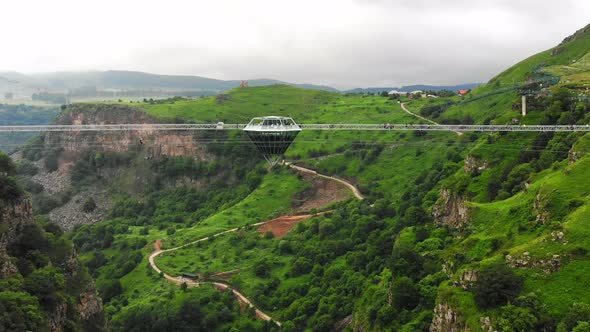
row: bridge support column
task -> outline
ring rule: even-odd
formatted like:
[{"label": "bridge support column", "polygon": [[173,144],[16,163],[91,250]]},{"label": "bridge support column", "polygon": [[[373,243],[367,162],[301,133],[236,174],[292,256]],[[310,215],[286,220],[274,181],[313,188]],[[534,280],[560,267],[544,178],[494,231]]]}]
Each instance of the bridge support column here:
[{"label": "bridge support column", "polygon": [[526,116],[527,115],[526,102],[526,95],[522,95],[522,116]]}]

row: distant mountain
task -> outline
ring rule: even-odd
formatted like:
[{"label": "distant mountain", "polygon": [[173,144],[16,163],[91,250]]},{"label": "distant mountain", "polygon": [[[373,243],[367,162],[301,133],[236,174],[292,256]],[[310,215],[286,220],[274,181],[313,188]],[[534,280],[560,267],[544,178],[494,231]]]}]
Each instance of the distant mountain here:
[{"label": "distant mountain", "polygon": [[409,92],[417,90],[429,90],[433,91],[448,90],[455,91],[463,89],[472,89],[482,84],[483,83],[464,83],[466,84],[452,85],[411,85],[399,87],[381,87],[359,88],[344,91],[342,92],[349,93],[379,93],[377,92],[396,90],[402,92]]},{"label": "distant mountain", "polygon": [[[29,96],[33,93],[41,92],[58,93],[67,93],[80,97],[89,97],[98,96],[103,97],[127,95],[172,95],[176,94],[185,95],[216,94],[239,86],[241,80],[221,80],[197,76],[173,75],[162,75],[133,71],[112,71],[61,72],[27,75],[15,72],[0,72],[0,94],[2,95],[6,92],[12,92],[20,96]],[[331,87],[311,84],[297,84],[270,79],[253,79],[248,81],[249,86],[258,86],[278,84],[286,84],[311,89],[323,90],[336,92],[338,90]]]}]

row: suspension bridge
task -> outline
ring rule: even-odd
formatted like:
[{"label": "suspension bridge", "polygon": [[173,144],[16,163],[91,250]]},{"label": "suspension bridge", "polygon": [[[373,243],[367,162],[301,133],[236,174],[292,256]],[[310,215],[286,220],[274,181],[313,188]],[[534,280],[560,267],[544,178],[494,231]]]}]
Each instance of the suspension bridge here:
[{"label": "suspension bridge", "polygon": [[[469,132],[590,132],[590,125],[474,125],[455,125],[433,124],[300,124],[295,125],[304,130],[380,131],[436,131]],[[115,131],[138,131],[142,132],[163,131],[188,131],[217,130],[244,130],[248,124],[236,124],[214,123],[212,124],[99,124],[77,125],[34,125],[0,126],[0,133],[15,132],[92,132]],[[278,126],[273,129],[289,129],[288,126]]]}]

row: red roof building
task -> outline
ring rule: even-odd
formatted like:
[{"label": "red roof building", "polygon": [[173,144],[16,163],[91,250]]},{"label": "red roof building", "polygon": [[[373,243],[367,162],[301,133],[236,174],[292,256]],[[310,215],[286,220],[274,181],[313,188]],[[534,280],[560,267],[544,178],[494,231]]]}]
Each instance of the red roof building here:
[{"label": "red roof building", "polygon": [[464,95],[468,94],[469,92],[470,91],[466,89],[462,89],[458,91],[458,94],[463,96]]}]

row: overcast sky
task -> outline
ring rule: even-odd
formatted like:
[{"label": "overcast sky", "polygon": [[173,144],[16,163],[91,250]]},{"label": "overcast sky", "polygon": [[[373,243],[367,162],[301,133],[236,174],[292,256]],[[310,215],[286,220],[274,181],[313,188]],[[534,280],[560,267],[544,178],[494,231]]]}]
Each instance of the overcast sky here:
[{"label": "overcast sky", "polygon": [[146,71],[154,73],[196,75],[222,79],[272,78],[291,82],[325,84],[340,88],[405,85],[414,83],[449,84],[486,81],[495,74],[527,56],[554,46],[567,36],[590,22],[590,0],[348,0],[244,1],[216,0],[202,1],[162,0],[50,0],[9,0],[2,3],[0,15],[1,46],[0,51],[0,69],[32,73],[37,72],[117,69]]}]

